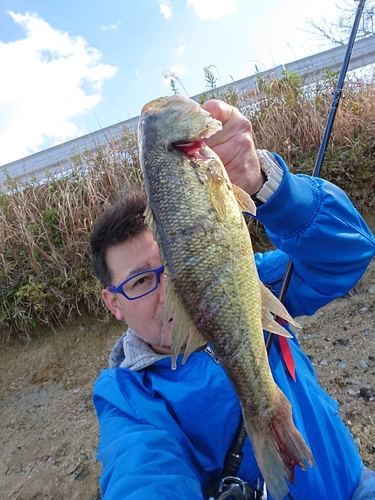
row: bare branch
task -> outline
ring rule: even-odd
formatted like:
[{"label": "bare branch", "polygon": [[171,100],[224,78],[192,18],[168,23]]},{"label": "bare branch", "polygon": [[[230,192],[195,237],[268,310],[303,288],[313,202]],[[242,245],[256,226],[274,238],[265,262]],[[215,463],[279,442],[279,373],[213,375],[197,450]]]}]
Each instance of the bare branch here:
[{"label": "bare branch", "polygon": [[[345,45],[350,35],[353,23],[356,13],[358,0],[341,0],[340,4],[335,4],[338,11],[338,15],[336,19],[329,21],[324,18],[317,22],[310,18],[306,21],[310,29],[302,30],[317,37],[321,40],[326,40],[334,45]],[[357,38],[363,38],[375,34],[375,0],[366,0],[357,33]]]}]

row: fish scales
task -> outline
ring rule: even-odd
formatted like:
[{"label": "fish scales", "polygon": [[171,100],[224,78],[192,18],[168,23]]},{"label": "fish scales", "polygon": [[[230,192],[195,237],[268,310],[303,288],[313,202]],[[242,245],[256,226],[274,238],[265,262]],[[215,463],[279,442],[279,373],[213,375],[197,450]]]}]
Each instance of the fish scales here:
[{"label": "fish scales", "polygon": [[[247,431],[259,466],[271,494],[277,500],[282,500],[289,490],[284,478],[293,483],[295,464],[306,470],[305,461],[313,466],[312,454],[293,423],[290,403],[274,382],[268,363],[263,334],[267,301],[271,300],[270,307],[273,312],[278,313],[276,299],[265,292],[257,273],[249,232],[242,214],[241,203],[252,203],[248,196],[232,185],[220,160],[201,140],[220,129],[220,123],[213,119],[192,100],[176,95],[151,101],[142,110],[139,129],[140,145],[140,157],[148,198],[147,222],[158,244],[169,277],[166,308],[175,312],[172,335],[180,335],[172,357],[176,357],[186,336],[193,338],[192,347],[207,341],[211,343],[239,398]],[[285,310],[284,318],[293,321]],[[278,326],[275,333],[283,333]],[[175,332],[175,326],[183,332]]]}]

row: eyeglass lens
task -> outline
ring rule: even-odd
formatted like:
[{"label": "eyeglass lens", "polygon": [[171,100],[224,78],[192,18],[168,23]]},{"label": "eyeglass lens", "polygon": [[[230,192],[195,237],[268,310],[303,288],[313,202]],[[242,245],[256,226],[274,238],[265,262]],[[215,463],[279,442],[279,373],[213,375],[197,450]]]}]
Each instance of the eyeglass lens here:
[{"label": "eyeglass lens", "polygon": [[158,283],[157,280],[157,274],[153,271],[147,271],[143,273],[128,280],[123,286],[123,290],[128,297],[132,299],[139,297],[150,292],[156,288]]}]

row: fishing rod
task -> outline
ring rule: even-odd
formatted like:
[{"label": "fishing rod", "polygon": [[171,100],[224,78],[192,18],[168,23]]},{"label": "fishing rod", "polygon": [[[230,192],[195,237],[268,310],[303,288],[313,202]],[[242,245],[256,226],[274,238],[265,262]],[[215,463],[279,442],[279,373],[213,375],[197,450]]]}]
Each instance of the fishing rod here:
[{"label": "fishing rod", "polygon": [[[359,0],[359,4],[356,11],[356,14],[344,56],[336,87],[333,93],[333,99],[321,143],[312,175],[314,177],[319,177],[322,165],[329,140],[342,92],[344,83],[360,21],[366,0]],[[222,473],[223,482],[226,477],[236,478],[243,458],[242,449],[247,434],[242,416],[233,443],[226,456]],[[280,302],[284,303],[293,270],[293,262],[289,259],[284,275],[280,290],[279,297]],[[266,349],[269,354],[274,338],[274,334],[269,332],[266,342]],[[252,496],[247,497],[243,495],[243,499],[262,498],[261,493],[258,489]],[[220,500],[228,497],[224,496],[229,492],[221,491],[218,496],[210,496],[210,498]],[[289,494],[287,498],[292,498]]]},{"label": "fishing rod", "polygon": [[[359,0],[355,18],[343,60],[336,87],[333,93],[333,99],[322,140],[318,153],[317,158],[312,174],[313,177],[319,177],[325,154],[328,144],[343,88],[344,82],[348,68],[358,28],[366,0]],[[293,269],[293,264],[291,260],[289,260],[284,276],[279,295],[279,299],[283,304]],[[267,352],[269,352],[274,338],[274,334],[269,334],[266,343]]]}]

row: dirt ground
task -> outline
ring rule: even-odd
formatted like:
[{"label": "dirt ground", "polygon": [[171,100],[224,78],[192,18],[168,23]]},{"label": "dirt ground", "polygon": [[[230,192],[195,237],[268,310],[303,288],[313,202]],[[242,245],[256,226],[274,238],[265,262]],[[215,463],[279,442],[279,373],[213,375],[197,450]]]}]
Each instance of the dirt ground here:
[{"label": "dirt ground", "polygon": [[[107,366],[108,353],[124,328],[118,323],[102,324],[92,317],[44,334],[29,341],[18,340],[0,348],[0,442],[1,450],[0,473],[0,498],[16,500],[67,500],[100,500],[98,482],[100,467],[95,458],[98,439],[98,427],[91,399],[92,385],[100,370]],[[314,363],[321,385],[340,403],[341,415],[351,430],[365,464],[375,470],[375,260],[373,260],[364,276],[350,294],[333,302],[310,317],[298,318],[303,327],[299,334],[302,347]]]}]

